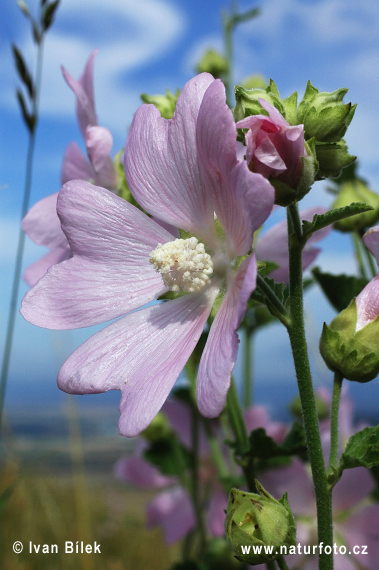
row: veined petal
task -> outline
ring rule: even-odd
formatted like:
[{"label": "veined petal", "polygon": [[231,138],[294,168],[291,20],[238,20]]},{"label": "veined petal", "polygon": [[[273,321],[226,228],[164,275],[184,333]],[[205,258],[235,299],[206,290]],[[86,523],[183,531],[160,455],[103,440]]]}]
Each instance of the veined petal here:
[{"label": "veined petal", "polygon": [[374,226],[365,233],[363,237],[363,241],[366,246],[374,256],[379,266],[379,226]]},{"label": "veined petal", "polygon": [[61,262],[68,259],[71,255],[71,251],[66,240],[66,247],[60,248],[55,248],[44,256],[33,263],[26,269],[23,275],[23,280],[31,287],[35,286],[38,281],[45,275],[47,271],[51,266]]},{"label": "veined petal", "polygon": [[97,126],[88,126],[86,130],[85,140],[89,158],[95,171],[98,172],[102,169],[106,161],[109,157],[113,143],[113,139],[109,130],[103,127]]},{"label": "veined petal", "polygon": [[78,179],[83,180],[94,180],[96,175],[94,170],[87,160],[80,148],[75,142],[71,142],[67,148],[64,155],[61,173],[61,182],[64,184],[69,181]]},{"label": "veined petal", "polygon": [[374,278],[373,278],[359,294],[356,298],[357,316],[356,332],[357,332],[369,323],[377,318],[379,314],[379,274]]},{"label": "veined petal", "polygon": [[67,240],[61,228],[61,224],[56,211],[58,193],[55,193],[39,201],[30,209],[24,218],[21,226],[23,230],[34,243],[47,247],[51,249],[58,247],[64,248],[68,247]]},{"label": "veined petal", "polygon": [[247,302],[256,285],[257,266],[255,256],[251,256],[243,261],[236,275],[230,277],[225,297],[211,327],[207,341],[200,362],[197,380],[197,399],[200,412],[206,417],[217,417],[222,411],[224,407],[228,390],[230,386],[231,376],[237,357],[239,340],[236,332],[245,313]]},{"label": "veined petal", "polygon": [[58,194],[58,212],[73,254],[72,258],[53,267],[24,298],[22,309],[23,316],[34,324],[48,328],[65,329],[88,326],[112,319],[144,305],[166,291],[161,277],[150,263],[149,256],[159,243],[166,243],[174,237],[139,210],[124,200],[102,188],[96,187],[87,182],[78,180],[67,183]]},{"label": "veined petal", "polygon": [[94,50],[90,56],[86,64],[83,72],[78,82],[69,74],[63,66],[61,69],[66,82],[73,91],[76,97],[76,108],[78,120],[83,137],[84,139],[87,126],[92,125],[97,125],[97,117],[95,109],[93,90],[93,66],[94,58],[98,50]]},{"label": "veined petal", "polygon": [[213,191],[215,207],[215,211],[226,234],[226,241],[230,257],[246,254],[252,245],[254,231],[260,226],[270,213],[274,202],[274,189],[266,179],[248,169],[246,161],[239,162],[236,153],[236,128],[231,111],[226,105],[225,88],[221,81],[215,80],[207,89],[200,108],[197,127],[197,144],[204,175]]},{"label": "veined petal", "polygon": [[147,427],[161,408],[176,380],[197,343],[211,309],[217,290],[210,288],[207,292],[195,293],[137,311],[113,323],[92,337],[76,350],[63,365],[58,376],[58,387],[69,393],[97,393],[115,389],[122,390],[120,409],[119,431],[122,435],[133,437]]},{"label": "veined petal", "polygon": [[200,106],[206,89],[214,80],[211,75],[204,73],[193,78],[184,87],[179,97],[173,118],[169,120],[162,118],[157,108],[153,105],[143,105],[137,110],[130,129],[124,154],[126,179],[133,196],[146,211],[162,220],[200,236],[210,247],[214,247],[214,211],[213,196],[204,177],[200,164],[196,142],[196,124]]}]

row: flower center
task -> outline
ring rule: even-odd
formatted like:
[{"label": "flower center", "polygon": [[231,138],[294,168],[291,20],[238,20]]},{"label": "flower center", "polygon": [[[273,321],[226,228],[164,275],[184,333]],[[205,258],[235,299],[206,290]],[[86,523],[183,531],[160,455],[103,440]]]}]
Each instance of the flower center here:
[{"label": "flower center", "polygon": [[210,255],[205,252],[205,247],[203,243],[199,243],[195,236],[188,239],[176,239],[165,244],[158,244],[157,248],[150,254],[150,260],[157,272],[161,273],[164,283],[171,291],[177,292],[181,290],[185,292],[195,292],[200,290],[210,283],[210,276],[213,272],[213,264]]}]

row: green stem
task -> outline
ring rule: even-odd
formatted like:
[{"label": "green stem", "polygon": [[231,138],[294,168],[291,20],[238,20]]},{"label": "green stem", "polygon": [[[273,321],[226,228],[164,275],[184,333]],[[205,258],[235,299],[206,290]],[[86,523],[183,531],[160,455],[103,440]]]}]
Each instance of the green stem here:
[{"label": "green stem", "polygon": [[285,560],[283,556],[280,556],[276,561],[278,566],[280,570],[289,570]]},{"label": "green stem", "polygon": [[[4,349],[0,382],[0,432],[2,427],[4,404],[13,342],[15,323],[18,305],[18,299],[25,243],[25,235],[20,226],[14,272],[9,312],[6,333],[6,337]],[[35,118],[34,126],[30,132],[26,162],[25,182],[23,199],[20,217],[20,224],[29,209],[32,182],[34,151],[35,149],[36,129],[38,121],[38,112],[42,73],[43,51],[43,37],[38,45],[36,73],[35,94],[33,101],[33,115]]]},{"label": "green stem", "polygon": [[372,278],[376,277],[378,270],[376,266],[374,261],[373,256],[369,250],[365,245],[362,240],[363,234],[363,230],[360,236],[360,241],[363,252],[367,261],[368,266],[369,266]]},{"label": "green stem", "polygon": [[330,430],[331,436],[330,445],[329,466],[329,470],[336,466],[338,455],[338,431],[339,409],[341,392],[343,377],[339,372],[335,372],[333,388],[332,402],[331,409]]},{"label": "green stem", "polygon": [[200,497],[199,474],[199,415],[196,407],[192,404],[191,417],[191,438],[193,457],[191,495],[197,524],[197,528],[200,538],[200,557],[202,556],[205,550],[207,538],[206,527],[202,510]]},{"label": "green stem", "polygon": [[252,492],[257,492],[255,484],[255,473],[253,457],[250,455],[246,455],[249,449],[249,441],[245,421],[235,385],[234,379],[233,377],[227,397],[227,406],[226,406],[230,424],[235,437],[238,451],[242,457],[241,464],[249,490]]},{"label": "green stem", "polygon": [[253,329],[247,327],[245,331],[244,361],[244,408],[247,409],[252,405],[253,387],[252,362],[252,347]]},{"label": "green stem", "polygon": [[362,254],[362,245],[361,238],[358,232],[354,231],[352,234],[353,241],[355,254],[359,269],[361,277],[367,280],[368,280],[368,278],[365,267]]},{"label": "green stem", "polygon": [[221,479],[228,475],[228,471],[226,467],[223,454],[221,450],[220,445],[217,439],[214,434],[210,420],[203,418],[203,423],[204,427],[207,437],[207,441],[209,445],[212,457],[214,463],[217,468],[217,472]]},{"label": "green stem", "polygon": [[[309,362],[304,323],[302,265],[302,256],[303,242],[300,219],[297,204],[289,206],[287,210],[288,216],[289,246],[290,298],[290,314],[291,320],[288,330],[293,356],[303,416],[304,425],[316,499],[318,527],[318,541],[331,546],[333,542],[332,504],[330,491],[328,487],[321,442],[316,405]],[[331,570],[333,566],[333,556],[327,554],[323,551],[319,559],[319,567],[323,570]]]}]

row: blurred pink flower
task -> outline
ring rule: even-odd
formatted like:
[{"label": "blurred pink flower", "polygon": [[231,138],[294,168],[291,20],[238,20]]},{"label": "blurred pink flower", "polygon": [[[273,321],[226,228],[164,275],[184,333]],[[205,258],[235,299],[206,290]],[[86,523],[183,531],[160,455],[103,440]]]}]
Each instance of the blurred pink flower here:
[{"label": "blurred pink flower", "polygon": [[[359,568],[363,570],[370,570],[375,567],[379,554],[379,504],[373,502],[370,496],[375,487],[372,476],[365,467],[344,470],[341,478],[333,489],[333,513],[336,545],[345,545],[350,555],[336,554],[334,560],[334,569],[339,570],[353,570]],[[289,466],[270,470],[260,475],[259,480],[275,496],[282,496],[284,492],[288,492],[288,499],[297,523],[297,542],[304,546],[312,546],[317,544],[317,523],[316,508],[313,487],[309,466],[296,458]],[[340,405],[340,425],[339,434],[341,450],[344,449],[349,438],[358,429],[353,427],[353,405],[346,389],[343,389]],[[318,570],[317,556],[307,554],[287,556],[286,561],[290,568],[300,568],[306,570]],[[330,423],[328,419],[319,423],[325,460],[328,456],[330,443]],[[323,388],[318,391],[319,396],[330,406],[331,396],[328,390]],[[367,545],[367,554],[353,554],[353,547]]]},{"label": "blurred pink flower", "polygon": [[[279,266],[271,272],[270,276],[278,282],[289,283],[289,260],[287,230],[287,221],[283,220],[266,231],[263,235],[259,235],[255,247],[255,251],[257,259],[263,261],[271,261]],[[303,250],[303,270],[310,266],[321,251],[321,249],[312,245],[325,237],[331,230],[331,225],[316,232],[315,232],[308,241]],[[303,220],[312,221],[314,214],[324,214],[327,210],[321,207],[313,207],[300,212],[300,218]]]},{"label": "blurred pink flower", "polygon": [[[75,81],[63,67],[62,69],[65,79],[76,95],[76,109],[78,121],[85,141],[89,162],[85,157],[78,145],[74,142],[70,143],[64,155],[61,177],[63,183],[75,179],[88,180],[111,190],[116,188],[117,184],[116,173],[113,161],[110,156],[112,144],[112,135],[107,129],[98,126],[93,94],[93,63],[97,50],[95,50],[89,58],[79,81]],[[22,223],[22,229],[34,243],[47,247],[51,251],[28,267],[24,273],[23,278],[29,286],[33,287],[45,273],[49,267],[71,257],[71,250],[65,234],[62,232],[60,222],[56,212],[57,192],[39,201],[29,210]]]},{"label": "blurred pink flower", "polygon": [[[379,315],[379,274],[371,280],[356,298],[357,314],[357,318],[356,333],[365,326],[376,319]],[[363,241],[366,246],[371,252],[375,258],[378,265],[379,265],[379,226],[374,226],[365,233],[363,237]]]},{"label": "blurred pink flower", "polygon": [[[226,105],[224,84],[207,74],[201,74],[188,82],[181,92],[173,119],[163,119],[154,105],[144,105],[136,112],[126,144],[125,168],[128,185],[138,203],[153,217],[197,235],[180,241],[158,223],[124,200],[103,189],[79,180],[66,183],[58,195],[57,212],[73,253],[72,258],[52,267],[23,300],[22,315],[32,323],[46,328],[67,329],[93,325],[130,313],[95,335],[75,351],[62,367],[58,376],[58,387],[69,393],[95,393],[116,389],[122,392],[119,427],[121,435],[133,436],[147,427],[160,409],[198,341],[218,293],[223,290],[225,295],[213,322],[200,363],[197,381],[197,395],[200,412],[207,417],[217,417],[223,409],[238,351],[237,329],[246,310],[247,301],[255,286],[257,269],[254,255],[247,256],[238,267],[237,260],[250,251],[254,232],[268,217],[274,201],[274,189],[264,177],[249,170],[246,163],[238,161],[236,155],[236,128],[231,111]],[[169,290],[189,293],[172,300],[132,313]],[[216,231],[215,213],[224,232]]]},{"label": "blurred pink flower", "polygon": [[[147,506],[147,527],[162,526],[164,530],[166,542],[170,544],[184,537],[197,524],[190,495],[187,490],[181,487],[179,479],[161,475],[158,469],[143,458],[143,453],[147,446],[146,442],[139,439],[134,455],[120,458],[115,467],[116,476],[130,484],[145,489],[156,489],[161,491]],[[200,429],[199,453],[200,457],[199,468],[200,497],[209,535],[216,537],[224,536],[224,527],[225,511],[228,501],[227,494],[220,484],[216,467],[213,462],[204,430]],[[184,446],[191,450],[191,412],[189,406],[172,399],[168,399],[161,410],[167,417],[172,428]],[[271,421],[267,412],[263,406],[254,406],[245,411],[246,426],[249,432],[260,427],[265,428],[267,433],[278,442],[282,440],[288,428],[283,424]],[[219,442],[226,466],[230,458],[229,449],[224,443],[224,436],[219,423],[216,419],[213,425],[213,434]]]},{"label": "blurred pink flower", "polygon": [[274,106],[263,99],[259,99],[259,102],[269,115],[255,115],[244,118],[237,123],[238,128],[248,129],[245,138],[247,148],[246,153],[246,159],[252,171],[257,172],[266,177],[272,176],[292,187],[295,188],[299,180],[302,170],[302,164],[301,157],[307,156],[304,140],[304,125],[291,126]]}]

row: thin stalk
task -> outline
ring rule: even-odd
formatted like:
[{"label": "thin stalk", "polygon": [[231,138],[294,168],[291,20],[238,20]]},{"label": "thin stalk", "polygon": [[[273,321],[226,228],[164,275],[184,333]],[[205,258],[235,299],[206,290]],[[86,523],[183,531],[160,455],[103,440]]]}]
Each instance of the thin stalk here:
[{"label": "thin stalk", "polygon": [[217,472],[221,479],[228,475],[228,471],[225,464],[224,458],[219,442],[215,436],[212,428],[211,421],[203,417],[203,423],[211,453],[212,458],[214,463],[217,468]]},{"label": "thin stalk", "polygon": [[240,452],[243,458],[241,461],[241,466],[243,470],[248,487],[251,492],[256,492],[254,462],[251,455],[245,456],[245,454],[249,449],[249,441],[245,422],[240,402],[238,396],[235,384],[233,377],[227,397],[227,405],[226,407],[231,427],[235,437],[238,452]]},{"label": "thin stalk", "polygon": [[369,266],[372,278],[376,277],[378,270],[375,264],[372,254],[361,240],[361,244],[364,255],[367,261],[367,265]]},{"label": "thin stalk", "polygon": [[253,393],[252,361],[252,347],[253,329],[247,327],[245,331],[244,361],[243,367],[244,369],[244,383],[243,385],[244,389],[243,400],[244,404],[244,408],[247,409],[252,405]]},{"label": "thin stalk", "polygon": [[334,378],[331,411],[330,428],[330,432],[331,436],[330,441],[329,469],[331,469],[336,466],[338,455],[338,432],[339,410],[341,391],[342,387],[343,377],[339,372],[336,372]]},{"label": "thin stalk", "polygon": [[206,529],[200,497],[199,474],[199,416],[196,407],[192,405],[191,414],[191,439],[193,458],[193,463],[191,473],[191,496],[197,524],[197,528],[200,536],[200,556],[203,555],[206,545],[207,536]]},{"label": "thin stalk", "polygon": [[3,356],[0,384],[0,431],[2,427],[2,423],[5,397],[13,341],[19,291],[25,243],[25,235],[21,228],[21,222],[29,209],[32,180],[34,155],[37,123],[42,74],[43,52],[43,37],[38,45],[36,70],[35,95],[33,102],[33,114],[35,118],[34,126],[30,133],[27,154],[24,192],[20,217],[20,226],[14,271],[10,305]]},{"label": "thin stalk", "polygon": [[285,560],[283,556],[280,556],[276,561],[278,566],[280,570],[288,570],[288,567]]},{"label": "thin stalk", "polygon": [[[290,299],[290,314],[291,320],[288,330],[294,361],[301,404],[306,437],[316,499],[318,527],[318,540],[326,545],[332,546],[333,540],[332,506],[331,493],[328,487],[321,442],[318,419],[308,355],[304,323],[302,264],[302,254],[303,244],[300,219],[297,204],[289,206],[287,210],[288,216],[289,245]],[[333,555],[327,555],[323,550],[319,558],[319,568],[323,570],[331,570],[333,566]]]},{"label": "thin stalk", "polygon": [[366,278],[364,279],[368,280],[368,278],[363,258],[362,253],[362,245],[361,238],[358,232],[354,231],[352,234],[353,241],[355,254],[359,270],[361,277]]}]

